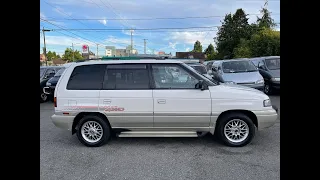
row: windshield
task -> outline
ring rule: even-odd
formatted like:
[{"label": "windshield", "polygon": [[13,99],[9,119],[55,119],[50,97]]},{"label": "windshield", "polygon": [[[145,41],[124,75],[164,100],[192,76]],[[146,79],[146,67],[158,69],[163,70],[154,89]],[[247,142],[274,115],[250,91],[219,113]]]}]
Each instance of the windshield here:
[{"label": "windshield", "polygon": [[53,76],[58,77],[56,76],[61,76],[65,69],[66,68],[62,68]]},{"label": "windshield", "polygon": [[204,66],[200,65],[192,65],[190,66],[201,74],[207,74],[206,68]]},{"label": "windshield", "polygon": [[280,58],[276,58],[278,59],[267,59],[265,60],[267,68],[270,70],[275,70],[280,69]]},{"label": "windshield", "polygon": [[251,72],[258,71],[257,69],[251,61],[243,60],[245,61],[237,61],[223,62],[222,64],[222,68],[224,73],[236,73],[247,72]]},{"label": "windshield", "polygon": [[40,77],[42,77],[46,69],[44,68],[40,68]]}]

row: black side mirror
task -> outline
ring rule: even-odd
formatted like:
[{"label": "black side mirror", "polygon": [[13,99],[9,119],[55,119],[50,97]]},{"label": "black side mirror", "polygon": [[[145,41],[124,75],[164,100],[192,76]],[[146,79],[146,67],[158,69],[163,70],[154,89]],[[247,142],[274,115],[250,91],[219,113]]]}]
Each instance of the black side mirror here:
[{"label": "black side mirror", "polygon": [[201,91],[205,90],[206,89],[205,84],[203,80],[199,80],[199,81],[195,86],[196,89],[201,89]]},{"label": "black side mirror", "polygon": [[213,71],[217,72],[216,71],[218,70],[217,67],[213,67],[212,70]]}]

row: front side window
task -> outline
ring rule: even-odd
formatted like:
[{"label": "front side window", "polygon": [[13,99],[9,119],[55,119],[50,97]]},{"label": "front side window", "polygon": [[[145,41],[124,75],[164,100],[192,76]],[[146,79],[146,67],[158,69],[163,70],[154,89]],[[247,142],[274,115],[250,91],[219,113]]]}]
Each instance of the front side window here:
[{"label": "front side window", "polygon": [[102,88],[103,80],[105,73],[106,65],[102,64],[97,64],[95,65],[87,65],[77,66],[73,71],[69,79],[69,81],[67,85],[67,89],[70,90],[101,90]]},{"label": "front side window", "polygon": [[143,64],[116,64],[114,65],[109,65],[107,66],[107,70],[104,82],[104,88],[102,89],[110,90],[114,90],[119,89],[117,90],[142,89],[150,89],[149,74],[148,75],[147,65]]},{"label": "front side window", "polygon": [[243,60],[245,61],[227,61],[222,63],[222,68],[224,73],[234,73],[251,72],[258,71],[257,69],[251,61]]},{"label": "front side window", "polygon": [[196,84],[198,83],[198,79],[197,79],[184,69],[181,67],[175,64],[155,64],[153,65],[152,66],[152,73],[154,78],[155,84],[155,88],[158,89],[195,89]]}]

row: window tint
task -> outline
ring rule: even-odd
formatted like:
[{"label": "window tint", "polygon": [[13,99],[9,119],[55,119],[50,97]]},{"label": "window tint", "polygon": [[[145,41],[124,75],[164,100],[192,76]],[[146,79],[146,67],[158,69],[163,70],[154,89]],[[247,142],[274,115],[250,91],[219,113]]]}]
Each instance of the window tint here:
[{"label": "window tint", "polygon": [[102,89],[102,85],[106,67],[107,66],[102,64],[100,65],[85,65],[76,67],[73,71],[70,77],[67,87],[68,90],[98,90]]},{"label": "window tint", "polygon": [[198,80],[181,67],[175,64],[155,64],[157,65],[152,65],[152,72],[154,79],[155,83],[155,87],[158,89],[195,89],[195,86],[198,82]]},{"label": "window tint", "polygon": [[107,67],[107,71],[104,82],[104,89],[110,89],[108,90],[115,89],[149,89],[150,87],[149,80],[149,76],[147,68],[148,67],[144,64],[117,64],[113,65],[108,65]]},{"label": "window tint", "polygon": [[257,67],[258,67],[259,61],[261,65],[262,61],[259,59],[255,59],[257,60],[251,60],[253,64]]}]

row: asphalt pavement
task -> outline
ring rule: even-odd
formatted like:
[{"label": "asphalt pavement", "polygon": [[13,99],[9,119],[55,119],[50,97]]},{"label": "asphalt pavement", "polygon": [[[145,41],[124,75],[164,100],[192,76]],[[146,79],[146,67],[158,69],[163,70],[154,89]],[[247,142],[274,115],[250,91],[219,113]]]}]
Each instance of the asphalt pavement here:
[{"label": "asphalt pavement", "polygon": [[[280,179],[280,117],[274,126],[262,131],[258,131],[252,143],[244,147],[238,148],[227,147],[221,144],[211,135],[207,135],[201,138],[112,138],[110,142],[102,147],[94,148],[89,148],[84,146],[80,143],[75,135],[71,136],[70,132],[59,129],[52,124],[50,117],[53,113],[53,103],[49,102],[40,105],[40,179],[49,180],[71,180],[75,179],[79,180],[83,179],[98,180],[122,180],[126,179],[131,180],[165,180],[169,179],[180,180],[200,180],[204,179],[217,180],[275,180]],[[277,106],[280,113],[280,95],[271,96],[272,104]]]}]

